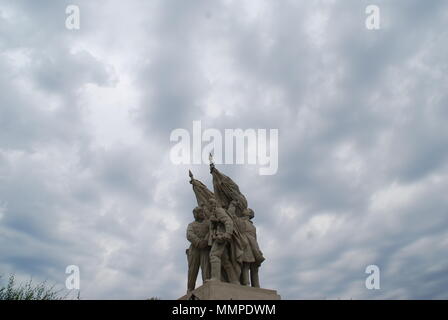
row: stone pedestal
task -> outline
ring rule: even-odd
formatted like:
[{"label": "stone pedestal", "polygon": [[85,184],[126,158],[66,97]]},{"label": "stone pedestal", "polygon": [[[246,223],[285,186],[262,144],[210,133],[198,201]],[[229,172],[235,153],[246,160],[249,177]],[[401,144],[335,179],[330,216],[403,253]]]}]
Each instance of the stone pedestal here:
[{"label": "stone pedestal", "polygon": [[203,285],[178,299],[179,300],[279,300],[282,298],[278,295],[276,290],[274,290],[237,285],[218,281],[206,281]]}]

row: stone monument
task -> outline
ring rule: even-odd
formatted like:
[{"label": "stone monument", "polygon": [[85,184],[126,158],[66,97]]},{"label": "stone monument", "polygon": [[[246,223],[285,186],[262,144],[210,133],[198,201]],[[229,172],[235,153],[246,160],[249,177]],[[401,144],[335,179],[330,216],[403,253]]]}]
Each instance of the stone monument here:
[{"label": "stone monument", "polygon": [[[186,235],[190,245],[186,251],[188,267],[187,294],[178,299],[182,300],[277,300],[281,298],[275,290],[264,289],[260,288],[259,269],[265,259],[258,245],[256,230],[253,220],[255,215],[253,210],[249,208],[247,200],[233,180],[219,171],[215,166],[212,156],[210,154],[210,171],[213,182],[213,192],[209,190],[205,184],[195,178],[189,170],[190,182],[198,204],[193,210],[194,221],[188,225]],[[199,271],[201,269],[202,285],[196,289],[196,282]]]}]

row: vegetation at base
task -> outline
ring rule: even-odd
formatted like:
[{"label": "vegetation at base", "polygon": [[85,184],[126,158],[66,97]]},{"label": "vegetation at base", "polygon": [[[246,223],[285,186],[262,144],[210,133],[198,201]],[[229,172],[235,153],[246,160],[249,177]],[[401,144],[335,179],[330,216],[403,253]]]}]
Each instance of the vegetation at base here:
[{"label": "vegetation at base", "polygon": [[[63,295],[63,290],[56,290],[54,284],[53,286],[49,286],[46,281],[39,283],[33,283],[32,279],[22,284],[17,283],[14,275],[10,275],[10,276],[6,284],[1,284],[2,277],[0,274],[0,300],[60,300],[67,299],[68,293]],[[79,293],[78,298],[79,300]]]}]

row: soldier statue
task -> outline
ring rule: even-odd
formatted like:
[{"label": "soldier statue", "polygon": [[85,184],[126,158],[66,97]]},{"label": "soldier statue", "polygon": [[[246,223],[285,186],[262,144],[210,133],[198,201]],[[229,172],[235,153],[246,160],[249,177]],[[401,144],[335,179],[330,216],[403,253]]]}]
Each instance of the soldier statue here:
[{"label": "soldier statue", "polygon": [[221,268],[223,268],[225,272],[225,276],[230,283],[239,284],[239,274],[237,274],[231,261],[231,256],[232,244],[234,229],[234,224],[232,219],[223,208],[218,207],[215,198],[209,199],[210,221],[209,245],[211,245],[210,256],[211,276],[211,280],[221,281],[222,274],[221,273]]},{"label": "soldier statue", "polygon": [[187,250],[188,268],[188,276],[187,291],[191,291],[195,289],[196,281],[199,270],[199,268],[201,269],[202,279],[203,282],[210,278],[210,265],[209,260],[210,248],[208,244],[209,224],[208,220],[206,219],[202,207],[197,207],[193,210],[193,214],[195,221],[191,222],[188,226],[186,235],[188,240],[191,244]]},{"label": "soldier statue", "polygon": [[189,171],[190,181],[198,205],[193,211],[195,221],[189,224],[187,231],[187,239],[191,244],[187,250],[188,258],[188,291],[194,290],[199,269],[201,269],[203,283],[205,280],[223,281],[239,285],[250,285],[254,287],[260,287],[258,271],[261,264],[265,259],[258,245],[256,229],[252,221],[254,214],[253,210],[248,207],[247,199],[241,192],[238,186],[233,180],[216,169],[210,154],[210,171],[212,175],[214,192],[210,191],[205,184],[194,178],[193,173]]}]

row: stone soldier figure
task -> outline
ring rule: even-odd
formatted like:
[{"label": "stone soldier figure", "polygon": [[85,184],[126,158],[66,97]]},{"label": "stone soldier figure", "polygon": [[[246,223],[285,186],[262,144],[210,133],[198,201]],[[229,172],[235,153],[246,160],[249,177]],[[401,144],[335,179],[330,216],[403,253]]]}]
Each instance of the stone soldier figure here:
[{"label": "stone soldier figure", "polygon": [[218,207],[215,199],[209,199],[210,223],[209,245],[211,245],[210,256],[211,276],[211,280],[221,281],[221,267],[223,268],[230,283],[239,284],[238,277],[239,279],[239,274],[237,275],[231,261],[231,252],[230,254],[232,237],[234,230],[234,224],[232,219],[223,208]]},{"label": "stone soldier figure", "polygon": [[246,233],[246,219],[243,218],[243,212],[235,210],[238,206],[238,200],[232,200],[229,205],[227,212],[233,219],[240,232],[243,243],[242,267],[240,281],[242,285],[249,285],[249,266],[256,261],[254,255],[252,248],[249,243],[248,236]]},{"label": "stone soldier figure", "polygon": [[191,291],[195,289],[196,281],[199,270],[201,267],[202,281],[204,281],[210,278],[210,267],[209,260],[210,248],[208,244],[209,222],[204,215],[203,209],[197,206],[193,211],[195,221],[189,224],[188,226],[186,235],[188,240],[191,244],[187,250],[188,266],[188,275],[187,292]]},{"label": "stone soldier figure", "polygon": [[259,275],[258,271],[261,264],[265,259],[261,250],[260,249],[257,241],[256,228],[251,220],[254,218],[254,213],[252,209],[248,208],[243,212],[243,216],[240,218],[240,222],[242,222],[240,226],[241,231],[244,235],[248,241],[249,247],[252,253],[252,257],[254,261],[243,261],[242,278],[242,285],[249,285],[249,270],[250,272],[250,278],[251,286],[259,288],[260,286],[259,279]]}]

